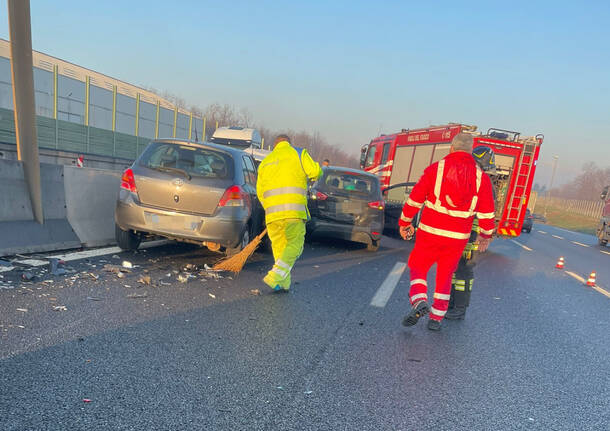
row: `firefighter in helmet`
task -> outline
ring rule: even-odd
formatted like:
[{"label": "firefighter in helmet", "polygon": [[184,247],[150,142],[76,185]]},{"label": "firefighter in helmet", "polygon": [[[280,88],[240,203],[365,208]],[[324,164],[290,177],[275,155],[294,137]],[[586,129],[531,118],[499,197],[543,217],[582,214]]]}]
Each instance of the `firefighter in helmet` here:
[{"label": "firefighter in helmet", "polygon": [[[451,320],[459,320],[464,319],[467,308],[469,304],[471,292],[474,280],[474,268],[476,264],[476,253],[478,250],[478,236],[479,230],[478,221],[475,217],[473,224],[471,234],[468,242],[464,250],[452,279],[452,285],[449,306],[445,318]],[[473,150],[472,154],[475,160],[479,165],[483,171],[489,175],[493,182],[493,178],[496,173],[495,158],[494,151],[490,147],[484,146],[479,146]]]}]

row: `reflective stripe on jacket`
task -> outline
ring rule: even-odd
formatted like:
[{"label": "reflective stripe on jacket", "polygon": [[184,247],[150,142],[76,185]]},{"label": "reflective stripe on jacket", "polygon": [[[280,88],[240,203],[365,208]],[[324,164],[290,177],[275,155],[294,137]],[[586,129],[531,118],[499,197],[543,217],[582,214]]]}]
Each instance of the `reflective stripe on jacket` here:
[{"label": "reflective stripe on jacket", "polygon": [[261,163],[258,170],[257,195],[265,210],[267,223],[285,219],[308,219],[307,194],[308,180],[315,181],[320,177],[322,171],[318,163],[311,158],[305,149],[292,147],[287,141],[277,143],[274,149]]},{"label": "reflective stripe on jacket", "polygon": [[399,226],[408,226],[420,208],[424,207],[418,228],[428,233],[443,237],[467,242],[470,236],[474,215],[478,218],[480,233],[482,237],[487,238],[491,236],[495,227],[495,215],[494,202],[491,181],[488,176],[483,173],[470,154],[458,151],[450,154],[440,161],[429,166],[413,189],[405,205],[399,222]]}]

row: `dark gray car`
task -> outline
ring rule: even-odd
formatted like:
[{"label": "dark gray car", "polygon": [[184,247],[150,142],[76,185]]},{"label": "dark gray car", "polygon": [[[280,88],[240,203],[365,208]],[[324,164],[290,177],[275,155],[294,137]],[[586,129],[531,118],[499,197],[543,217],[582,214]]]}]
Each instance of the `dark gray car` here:
[{"label": "dark gray car", "polygon": [[378,249],[384,226],[384,202],[381,195],[380,184],[376,176],[360,170],[336,167],[324,167],[322,177],[310,188],[308,205],[311,215],[311,219],[307,226],[308,234],[330,236],[367,244],[369,250],[374,251]]},{"label": "dark gray car", "polygon": [[136,249],[144,236],[153,235],[206,246],[215,252],[224,248],[229,255],[240,250],[262,229],[263,211],[256,195],[256,170],[252,157],[241,150],[219,145],[196,143],[178,140],[156,140],[151,143],[129,169],[124,172],[115,211],[116,239],[121,249]]}]

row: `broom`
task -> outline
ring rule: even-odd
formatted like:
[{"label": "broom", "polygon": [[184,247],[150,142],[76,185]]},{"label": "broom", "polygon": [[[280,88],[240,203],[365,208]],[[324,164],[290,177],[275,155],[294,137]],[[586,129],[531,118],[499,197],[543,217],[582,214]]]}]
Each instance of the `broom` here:
[{"label": "broom", "polygon": [[253,254],[260,244],[267,233],[267,228],[263,232],[256,237],[245,247],[238,253],[230,257],[225,259],[214,265],[213,270],[218,271],[229,271],[235,273],[240,273],[249,257]]}]

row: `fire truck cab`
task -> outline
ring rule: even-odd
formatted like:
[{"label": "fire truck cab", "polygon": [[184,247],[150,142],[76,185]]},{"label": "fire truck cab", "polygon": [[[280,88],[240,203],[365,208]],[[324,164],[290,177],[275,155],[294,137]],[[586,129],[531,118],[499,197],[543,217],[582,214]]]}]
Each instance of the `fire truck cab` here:
[{"label": "fire truck cab", "polygon": [[495,150],[496,172],[492,179],[496,200],[496,213],[497,235],[501,236],[516,237],[521,233],[543,136],[521,137],[520,133],[499,129],[489,129],[485,134],[478,132],[476,125],[452,124],[411,130],[405,129],[398,133],[378,136],[361,149],[361,169],[379,175],[382,188],[386,190],[386,226],[396,225],[400,213],[396,211],[402,207],[414,183],[417,182],[426,167],[448,155],[453,137],[459,133],[471,133],[474,139],[474,147],[487,146]]}]

